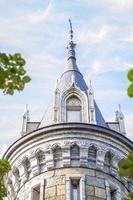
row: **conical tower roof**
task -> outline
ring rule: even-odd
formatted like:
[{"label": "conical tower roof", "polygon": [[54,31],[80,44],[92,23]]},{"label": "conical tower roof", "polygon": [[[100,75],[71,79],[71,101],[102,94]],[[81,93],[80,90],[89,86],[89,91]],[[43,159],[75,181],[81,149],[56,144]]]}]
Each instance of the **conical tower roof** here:
[{"label": "conical tower roof", "polygon": [[[72,87],[72,86],[77,88],[86,95],[88,95],[89,88],[88,87],[85,81],[83,76],[78,67],[76,62],[75,49],[76,45],[73,41],[73,33],[72,24],[70,20],[69,19],[70,25],[70,39],[69,43],[67,47],[68,51],[68,55],[67,59],[66,68],[64,72],[61,76],[59,80],[58,78],[57,87],[58,91],[60,91],[60,96],[67,90]],[[52,118],[53,120],[54,111],[53,104],[50,105],[53,105],[49,107],[42,120],[40,126],[41,127],[46,126],[44,125],[49,125],[53,123],[51,120]],[[97,105],[94,99],[94,105],[95,115],[96,125],[107,127],[108,127]]]}]

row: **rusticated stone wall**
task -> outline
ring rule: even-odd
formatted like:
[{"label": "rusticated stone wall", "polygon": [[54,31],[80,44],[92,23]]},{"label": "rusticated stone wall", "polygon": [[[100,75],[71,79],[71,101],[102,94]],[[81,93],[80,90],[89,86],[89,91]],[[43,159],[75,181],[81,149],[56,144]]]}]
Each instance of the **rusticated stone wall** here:
[{"label": "rusticated stone wall", "polygon": [[41,200],[68,200],[71,192],[71,190],[67,188],[67,178],[68,176],[73,177],[74,176],[80,177],[85,176],[85,180],[84,181],[85,187],[80,189],[82,189],[82,193],[84,194],[82,200],[111,200],[110,195],[110,190],[112,186],[114,186],[116,191],[115,198],[117,200],[121,200],[122,196],[126,195],[127,194],[127,190],[124,186],[123,184],[113,177],[102,172],[97,171],[97,170],[81,168],[64,168],[60,169],[52,170],[50,171],[45,173],[35,177],[35,178],[28,181],[20,190],[17,197],[17,200],[33,200],[32,195],[32,188],[38,184],[41,186],[41,182],[45,183],[42,185],[43,189],[43,194]]},{"label": "rusticated stone wall", "polygon": [[[128,146],[123,142],[114,136],[110,137],[109,133],[106,133],[107,130],[101,130],[97,131],[97,128],[91,132],[87,125],[81,124],[81,128],[65,125],[60,125],[62,129],[57,131],[56,127],[51,127],[46,132],[45,128],[36,133],[32,133],[20,139],[10,147],[5,156],[10,161],[12,168],[7,177],[7,188],[9,200],[68,200],[72,200],[71,196],[72,182],[74,179],[78,179],[80,192],[80,200],[112,200],[110,195],[113,191],[115,197],[114,200],[121,200],[123,195],[128,193],[128,189],[132,192],[133,184],[126,178],[120,177],[117,172],[117,169],[119,160],[125,157],[131,149],[130,146]],[[35,191],[39,194],[37,199],[33,195]],[[68,129],[65,129],[64,126],[68,126]]]}]

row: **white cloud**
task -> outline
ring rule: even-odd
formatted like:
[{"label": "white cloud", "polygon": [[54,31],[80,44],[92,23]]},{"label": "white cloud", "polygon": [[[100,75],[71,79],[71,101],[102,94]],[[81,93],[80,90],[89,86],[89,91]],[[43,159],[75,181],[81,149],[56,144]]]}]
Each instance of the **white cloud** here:
[{"label": "white cloud", "polygon": [[133,43],[133,27],[130,28],[129,26],[129,28],[130,30],[128,35],[121,40],[125,42]]},{"label": "white cloud", "polygon": [[110,8],[115,11],[119,11],[121,12],[128,11],[133,9],[133,1],[131,0],[92,0],[94,1],[88,0],[79,0],[82,2],[86,3],[90,5],[91,4],[97,4],[101,5],[101,3],[104,5],[108,6]]},{"label": "white cloud", "polygon": [[46,9],[44,10],[40,10],[35,13],[30,15],[29,18],[29,22],[38,22],[43,21],[49,19],[50,20],[52,16],[53,9],[53,5],[52,1],[50,1]]},{"label": "white cloud", "polygon": [[103,59],[99,60],[98,59],[92,60],[92,61],[90,65],[91,67],[91,75],[94,74],[105,73],[113,71],[115,72],[116,71],[125,71],[129,69],[129,65],[131,67],[133,64],[127,63],[121,58],[117,56],[116,57],[107,59],[108,60],[101,60]]},{"label": "white cloud", "polygon": [[133,1],[131,0],[102,0],[102,2],[106,4],[112,8],[113,10],[122,11],[127,11],[133,9]]},{"label": "white cloud", "polygon": [[110,96],[114,98],[114,99],[118,99],[122,100],[122,97],[123,99],[126,95],[126,92],[125,92],[118,90],[113,89],[109,89],[105,91],[106,90],[103,90],[97,91],[95,95],[97,100],[104,101],[105,101],[106,98],[106,101],[109,97]]},{"label": "white cloud", "polygon": [[103,24],[100,29],[96,31],[92,31],[87,29],[81,30],[78,32],[78,36],[77,37],[80,43],[96,43],[103,42],[103,40],[107,40],[111,35],[113,33],[116,31],[117,31],[117,27],[109,25],[105,25]]},{"label": "white cloud", "polygon": [[[52,56],[52,55],[45,52],[42,52],[38,54],[31,54],[31,55],[28,59],[27,61],[29,65],[30,64],[34,69],[34,67],[38,69],[39,68],[40,70],[45,68],[45,70],[50,70],[50,68],[55,68],[55,66],[59,65],[63,65],[64,63],[65,62],[61,59],[57,59],[59,58]],[[47,71],[46,72],[47,74]]]}]

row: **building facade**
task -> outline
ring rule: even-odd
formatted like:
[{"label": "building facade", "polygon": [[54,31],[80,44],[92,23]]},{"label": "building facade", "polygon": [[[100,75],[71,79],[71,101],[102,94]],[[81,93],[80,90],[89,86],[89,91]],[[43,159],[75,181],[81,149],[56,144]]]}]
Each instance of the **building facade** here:
[{"label": "building facade", "polygon": [[126,157],[129,152],[133,150],[133,142],[128,139],[125,135],[124,116],[120,108],[116,113],[116,118],[114,122],[106,122],[101,113],[94,98],[94,92],[91,83],[88,87],[76,63],[75,50],[75,44],[73,41],[73,34],[72,25],[70,21],[70,40],[68,46],[68,53],[66,69],[58,81],[54,94],[53,102],[45,114],[41,122],[31,122],[29,118],[29,112],[27,108],[23,116],[23,124],[20,138],[10,146],[4,156],[6,158],[11,162],[12,169],[7,176],[7,180],[6,182],[9,200],[121,200],[123,196],[133,189],[132,181],[125,177],[119,177],[117,170],[119,160]]}]

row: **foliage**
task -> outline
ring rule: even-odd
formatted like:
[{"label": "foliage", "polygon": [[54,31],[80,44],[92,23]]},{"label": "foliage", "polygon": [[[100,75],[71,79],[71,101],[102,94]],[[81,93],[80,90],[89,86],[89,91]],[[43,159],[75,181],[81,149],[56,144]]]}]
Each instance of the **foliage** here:
[{"label": "foliage", "polygon": [[132,69],[128,71],[128,78],[131,83],[128,88],[128,95],[131,97],[133,97],[133,69]]},{"label": "foliage", "polygon": [[7,194],[6,189],[4,183],[4,177],[6,174],[7,173],[10,171],[11,167],[9,163],[6,159],[0,159],[0,200],[2,200],[4,196],[5,197]]},{"label": "foliage", "polygon": [[0,53],[0,89],[2,89],[5,94],[8,94],[13,95],[15,90],[20,91],[24,89],[26,83],[28,83],[31,79],[30,77],[26,75],[26,70],[24,69],[24,65],[26,64],[25,60],[21,57],[21,54],[17,53],[13,55],[10,54],[8,55],[4,53]]},{"label": "foliage", "polygon": [[[118,168],[118,172],[120,176],[124,176],[128,177],[133,178],[133,152],[131,152],[126,159],[121,159],[123,160],[119,161]],[[133,193],[129,193],[127,197],[123,198],[123,200],[133,200]]]}]

